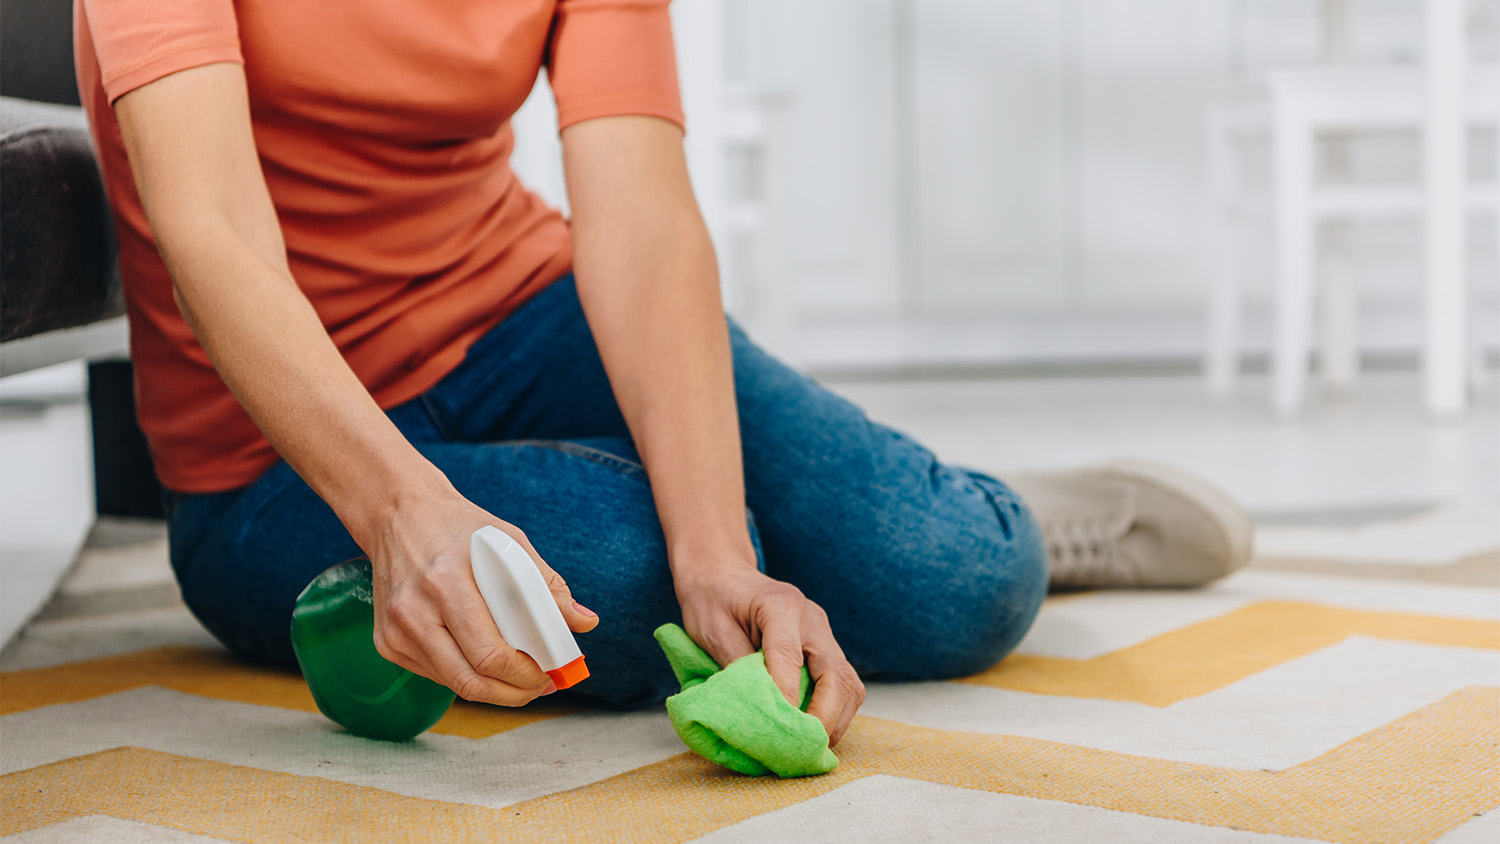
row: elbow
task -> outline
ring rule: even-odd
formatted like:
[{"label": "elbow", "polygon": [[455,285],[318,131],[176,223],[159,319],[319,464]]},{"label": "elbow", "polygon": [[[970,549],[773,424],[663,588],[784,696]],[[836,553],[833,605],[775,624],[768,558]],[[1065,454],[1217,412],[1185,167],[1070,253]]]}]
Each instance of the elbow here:
[{"label": "elbow", "polygon": [[289,278],[284,247],[278,226],[239,225],[227,214],[214,209],[183,206],[170,212],[150,215],[149,220],[155,245],[173,280],[175,293],[180,298],[184,288],[194,286],[200,279],[221,277],[232,273],[235,266],[245,269],[262,262]]}]

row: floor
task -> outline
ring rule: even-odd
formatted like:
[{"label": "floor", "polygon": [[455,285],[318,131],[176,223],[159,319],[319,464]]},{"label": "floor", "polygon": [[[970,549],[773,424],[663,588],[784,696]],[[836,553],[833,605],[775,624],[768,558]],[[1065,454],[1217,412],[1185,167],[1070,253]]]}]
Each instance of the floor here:
[{"label": "floor", "polygon": [[1235,400],[1220,406],[1207,401],[1196,376],[982,380],[960,379],[831,384],[834,388],[866,408],[871,417],[917,434],[944,459],[1004,473],[1005,468],[1061,467],[1124,456],[1151,457],[1189,466],[1224,486],[1259,516],[1280,518],[1303,511],[1400,509],[1449,500],[1500,497],[1500,396],[1482,393],[1466,419],[1455,423],[1431,423],[1421,406],[1421,384],[1416,372],[1370,373],[1361,383],[1357,395],[1344,402],[1311,401],[1304,415],[1291,422],[1275,418],[1268,408],[1268,385],[1263,377],[1246,378]]},{"label": "floor", "polygon": [[[1264,378],[1247,377],[1237,400],[1218,407],[1204,400],[1198,378],[1184,376],[867,379],[829,378],[827,384],[867,408],[871,416],[917,435],[948,460],[1003,473],[1007,467],[1056,467],[1127,455],[1153,457],[1191,466],[1234,492],[1264,522],[1289,521],[1308,511],[1360,513],[1414,510],[1434,502],[1500,499],[1500,398],[1491,385],[1463,422],[1430,423],[1420,407],[1420,377],[1412,370],[1368,374],[1355,397],[1341,404],[1316,401],[1294,423],[1275,419],[1267,409]],[[65,365],[0,381],[0,643],[6,640],[40,606],[72,559],[92,517],[88,427],[81,366]]]},{"label": "floor", "polygon": [[[1051,596],[1015,655],[958,682],[868,683],[868,696],[828,775],[797,780],[740,777],[687,753],[663,710],[600,712],[551,699],[520,709],[457,703],[429,732],[407,743],[372,742],[351,735],[320,715],[299,673],[229,658],[176,597],[161,525],[102,518],[58,594],[0,655],[5,694],[0,709],[0,836],[17,844],[87,841],[275,842],[338,839],[463,842],[627,840],[716,844],[786,841],[857,844],[1111,841],[1145,844],[1262,844],[1318,841],[1465,844],[1500,841],[1500,689],[1500,591],[1441,578],[1465,564],[1433,561],[1392,573],[1390,551],[1408,531],[1428,550],[1465,531],[1466,508],[1444,507],[1415,522],[1371,517],[1362,525],[1378,545],[1339,544],[1354,555],[1339,572],[1254,566],[1199,590],[1098,590]],[[1500,574],[1500,503],[1489,506],[1483,565]]]}]

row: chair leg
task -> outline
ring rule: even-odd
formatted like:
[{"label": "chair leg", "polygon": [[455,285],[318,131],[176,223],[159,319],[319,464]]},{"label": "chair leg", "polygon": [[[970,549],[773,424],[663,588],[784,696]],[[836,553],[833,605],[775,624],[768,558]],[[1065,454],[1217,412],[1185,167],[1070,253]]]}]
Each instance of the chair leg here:
[{"label": "chair leg", "polygon": [[1313,139],[1311,127],[1287,103],[1281,103],[1273,116],[1273,172],[1272,228],[1274,259],[1273,337],[1271,366],[1273,410],[1285,418],[1299,413],[1304,401],[1308,377],[1315,290],[1316,231],[1310,201],[1313,173]]},{"label": "chair leg", "polygon": [[[1491,379],[1494,374],[1489,363],[1481,333],[1473,327],[1471,322],[1470,344],[1471,348],[1470,381],[1470,391],[1476,395],[1483,394],[1492,387]],[[1495,228],[1495,240],[1496,251],[1495,260],[1496,274],[1492,275],[1489,280],[1492,284],[1500,282],[1500,174],[1496,175],[1494,188],[1496,192],[1495,202],[1492,208],[1492,222]],[[1500,98],[1496,102],[1497,110],[1493,127],[1494,161],[1500,162]]]},{"label": "chair leg", "polygon": [[1321,257],[1318,283],[1322,290],[1320,374],[1327,392],[1333,397],[1348,397],[1355,391],[1359,367],[1357,333],[1358,300],[1349,258],[1346,225],[1335,222],[1325,226],[1320,251]]},{"label": "chair leg", "polygon": [[155,474],[147,443],[137,423],[133,387],[133,365],[129,360],[112,359],[90,362],[88,366],[88,389],[94,462],[95,503],[97,515],[162,518],[162,488]]},{"label": "chair leg", "polygon": [[1434,418],[1457,418],[1467,410],[1467,326],[1465,170],[1465,34],[1464,3],[1459,0],[1434,0],[1425,4],[1427,107],[1424,143],[1427,196],[1425,307],[1426,311],[1425,392],[1427,410]]},{"label": "chair leg", "polygon": [[1235,225],[1229,206],[1232,188],[1231,142],[1221,114],[1211,114],[1207,122],[1208,186],[1202,258],[1210,279],[1206,340],[1203,363],[1205,385],[1210,398],[1223,402],[1231,397],[1239,372],[1243,299],[1242,270],[1237,264]]}]

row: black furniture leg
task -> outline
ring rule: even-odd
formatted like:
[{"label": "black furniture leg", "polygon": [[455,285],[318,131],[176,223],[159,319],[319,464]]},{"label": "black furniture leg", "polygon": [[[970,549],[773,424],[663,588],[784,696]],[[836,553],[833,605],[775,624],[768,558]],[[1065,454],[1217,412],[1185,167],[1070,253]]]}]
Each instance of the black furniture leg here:
[{"label": "black furniture leg", "polygon": [[105,360],[90,363],[88,367],[88,389],[92,429],[96,510],[99,515],[162,518],[161,487],[154,472],[146,441],[137,423],[133,390],[133,366],[129,360]]}]

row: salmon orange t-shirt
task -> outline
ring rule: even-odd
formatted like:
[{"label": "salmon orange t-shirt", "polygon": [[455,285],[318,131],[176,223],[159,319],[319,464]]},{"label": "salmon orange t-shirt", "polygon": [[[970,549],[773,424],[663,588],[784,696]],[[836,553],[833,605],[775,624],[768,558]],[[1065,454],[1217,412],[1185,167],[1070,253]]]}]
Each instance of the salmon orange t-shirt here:
[{"label": "salmon orange t-shirt", "polygon": [[75,45],[79,86],[115,214],[134,365],[138,415],[163,484],[181,492],[214,492],[249,484],[278,457],[218,375],[179,312],[135,187],[112,106],[121,95],[172,73],[215,61],[244,65],[255,145],[286,244],[290,269],[347,362],[383,408],[417,397],[459,364],[472,342],[572,265],[568,227],[561,215],[520,184],[508,165],[513,143],[509,122],[545,66],[557,102],[559,129],[594,117],[649,114],[682,124],[667,0],[108,0],[75,0]]}]

